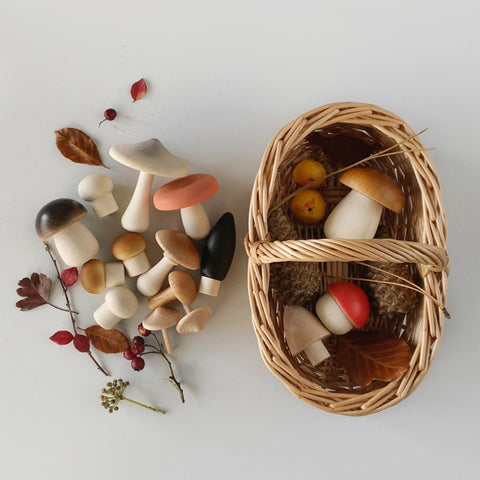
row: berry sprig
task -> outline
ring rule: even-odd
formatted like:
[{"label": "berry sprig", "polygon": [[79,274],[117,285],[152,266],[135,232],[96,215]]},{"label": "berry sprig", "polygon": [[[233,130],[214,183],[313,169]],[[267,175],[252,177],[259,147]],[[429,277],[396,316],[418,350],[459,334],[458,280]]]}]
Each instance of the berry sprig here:
[{"label": "berry sprig", "polygon": [[[151,354],[159,354],[166,362],[170,370],[169,382],[175,387],[179,394],[182,403],[185,403],[184,392],[180,383],[175,376],[172,364],[165,352],[162,344],[154,333],[147,329],[141,324],[139,324],[137,329],[140,335],[133,337],[131,344],[128,348],[124,350],[123,355],[126,360],[130,361],[132,369],[136,371],[140,371],[144,369],[145,365],[144,355]],[[155,340],[156,345],[149,344],[145,343],[144,337],[149,337]]]},{"label": "berry sprig", "polygon": [[124,395],[124,391],[128,386],[130,382],[125,382],[121,379],[116,379],[106,384],[106,388],[102,389],[100,397],[102,405],[109,413],[112,413],[119,410],[119,403],[124,400],[136,405],[140,406],[153,411],[157,413],[166,414],[165,410],[150,406],[129,398]]}]

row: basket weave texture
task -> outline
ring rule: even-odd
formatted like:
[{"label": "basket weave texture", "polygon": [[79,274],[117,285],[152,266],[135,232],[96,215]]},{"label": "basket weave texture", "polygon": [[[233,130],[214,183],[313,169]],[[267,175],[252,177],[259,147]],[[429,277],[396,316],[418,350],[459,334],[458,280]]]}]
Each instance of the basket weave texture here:
[{"label": "basket weave texture", "polygon": [[[254,327],[262,357],[268,368],[300,399],[325,411],[355,416],[374,413],[398,403],[413,391],[427,372],[442,337],[448,261],[446,250],[446,221],[442,203],[440,185],[434,168],[417,136],[399,117],[374,105],[349,102],[330,104],[308,112],[289,123],[272,139],[265,152],[253,187],[249,215],[249,231],[244,243],[249,258],[248,285]],[[335,357],[335,335],[326,344],[332,357],[315,368],[302,354],[294,356],[289,352],[283,329],[283,304],[270,284],[271,265],[280,262],[313,262],[319,265],[321,280],[318,286],[318,296],[325,292],[329,283],[342,276],[361,277],[365,269],[356,262],[368,262],[373,265],[402,264],[397,270],[408,269],[410,275],[425,292],[410,313],[400,312],[396,315],[376,315],[373,311],[365,329],[380,330],[407,341],[412,352],[409,370],[391,382],[375,381],[365,388],[352,382]],[[292,170],[302,159],[311,158],[322,161],[330,172],[343,168],[359,159],[394,145],[403,153],[369,160],[365,165],[384,171],[398,182],[406,196],[406,205],[399,215],[385,209],[381,222],[390,231],[391,237],[363,240],[324,239],[322,222],[313,226],[297,225],[298,235],[296,239],[274,240],[268,226],[269,215],[283,199],[298,188],[291,179]],[[331,209],[348,191],[332,175],[321,190]],[[335,146],[335,138],[341,139],[343,151],[336,155],[324,150],[329,143]]]}]

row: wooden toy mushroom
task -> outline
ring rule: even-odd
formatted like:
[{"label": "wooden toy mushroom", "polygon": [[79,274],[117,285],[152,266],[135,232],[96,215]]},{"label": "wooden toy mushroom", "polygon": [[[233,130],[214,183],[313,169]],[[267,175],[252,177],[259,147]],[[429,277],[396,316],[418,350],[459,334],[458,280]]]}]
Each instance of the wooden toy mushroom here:
[{"label": "wooden toy mushroom", "polygon": [[125,276],[123,263],[119,262],[114,262],[104,263],[98,259],[91,259],[83,265],[80,274],[80,280],[82,285],[86,291],[93,294],[97,294],[103,292],[107,288],[122,285],[125,283]]},{"label": "wooden toy mushroom", "polygon": [[374,239],[384,207],[398,213],[403,209],[405,202],[405,196],[396,182],[386,174],[375,169],[367,167],[354,167],[347,170],[339,176],[338,181],[352,189],[335,207],[326,219],[324,226],[324,233],[327,238],[363,239]]},{"label": "wooden toy mushroom", "polygon": [[290,306],[285,306],[283,314],[283,325],[287,344],[292,355],[296,356],[303,351],[313,366],[316,366],[329,357],[330,355],[323,342],[331,334],[313,313],[301,306],[292,305]]},{"label": "wooden toy mushroom", "polygon": [[114,241],[112,245],[112,252],[115,258],[122,261],[130,277],[135,277],[145,272],[150,269],[151,265],[144,251],[146,247],[146,240],[138,233],[130,232],[118,236]]},{"label": "wooden toy mushroom", "polygon": [[143,327],[149,330],[156,331],[161,330],[165,344],[167,353],[173,353],[173,348],[170,337],[167,329],[177,324],[182,315],[178,310],[170,308],[166,308],[162,306],[157,306],[150,314],[146,316],[142,323]]},{"label": "wooden toy mushroom", "polygon": [[138,308],[138,301],[134,293],[124,286],[117,286],[109,289],[105,295],[105,301],[93,314],[95,321],[101,326],[106,329],[112,329],[121,319],[130,318],[135,314]]},{"label": "wooden toy mushroom", "polygon": [[164,252],[163,258],[159,262],[146,272],[139,276],[137,283],[137,288],[144,296],[151,296],[157,293],[160,289],[168,273],[174,266],[179,265],[191,270],[195,270],[199,268],[200,264],[200,256],[196,246],[191,239],[181,232],[164,229],[156,232],[155,239]]},{"label": "wooden toy mushroom", "polygon": [[175,157],[163,146],[159,140],[153,138],[143,142],[132,144],[122,144],[111,146],[109,153],[114,160],[126,166],[139,171],[138,181],[130,201],[121,219],[121,224],[126,230],[141,233],[148,229],[149,221],[149,210],[151,189],[155,175],[172,178],[181,177],[188,174],[188,167],[183,161]]},{"label": "wooden toy mushroom", "polygon": [[189,273],[184,271],[177,270],[172,272],[168,275],[169,287],[153,296],[148,301],[148,306],[152,310],[177,300],[181,303],[186,314],[177,324],[177,333],[185,333],[197,332],[202,331],[212,314],[210,307],[200,307],[192,310],[190,306],[197,296],[198,292],[195,279]]},{"label": "wooden toy mushroom", "polygon": [[153,199],[154,206],[159,210],[165,211],[176,210],[180,210],[182,221],[186,234],[193,239],[198,240],[207,236],[210,231],[210,223],[204,208],[201,203],[215,194],[219,188],[218,181],[212,175],[204,174],[193,174],[170,181],[158,189],[155,193]]},{"label": "wooden toy mushroom", "polygon": [[81,198],[91,204],[94,214],[99,218],[109,215],[115,212],[119,209],[118,205],[112,193],[114,184],[110,177],[104,174],[91,174],[82,179],[78,186],[78,193]]},{"label": "wooden toy mushroom", "polygon": [[321,296],[316,303],[315,309],[317,315],[325,327],[332,333],[339,335],[345,334],[354,327],[358,328],[362,328],[368,320],[370,309],[369,301],[363,290],[358,286],[350,282],[341,281],[330,284],[326,293]]},{"label": "wooden toy mushroom", "polygon": [[217,296],[221,283],[227,275],[229,269],[234,255],[236,238],[234,218],[230,212],[226,212],[219,220],[206,238],[202,254],[201,267],[201,278],[199,286],[199,292],[206,295]]},{"label": "wooden toy mushroom", "polygon": [[37,234],[42,241],[52,237],[58,252],[65,264],[71,267],[75,267],[79,266],[95,256],[99,249],[99,243],[87,227],[82,224],[79,220],[87,214],[85,207],[78,202],[74,200],[66,198],[62,198],[51,201],[41,208],[36,217],[35,226]]}]

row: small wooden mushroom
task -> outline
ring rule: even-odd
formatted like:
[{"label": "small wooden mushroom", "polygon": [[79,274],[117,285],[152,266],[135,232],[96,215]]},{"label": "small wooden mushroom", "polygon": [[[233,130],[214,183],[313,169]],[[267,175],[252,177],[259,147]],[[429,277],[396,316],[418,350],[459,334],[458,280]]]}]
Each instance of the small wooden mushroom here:
[{"label": "small wooden mushroom", "polygon": [[153,138],[143,142],[132,144],[122,144],[111,146],[109,153],[114,160],[126,166],[139,171],[138,181],[130,201],[121,219],[121,224],[126,230],[134,232],[143,232],[147,230],[149,223],[149,210],[151,189],[155,175],[172,178],[181,177],[188,174],[188,167],[184,162],[173,155],[165,148],[159,140]]},{"label": "small wooden mushroom", "polygon": [[329,357],[330,355],[323,342],[331,334],[313,313],[303,307],[294,305],[296,306],[285,306],[283,314],[283,323],[286,340],[291,354],[295,356],[299,354],[303,351],[313,366],[316,366]]},{"label": "small wooden mushroom", "polygon": [[156,294],[160,289],[169,271],[176,265],[180,265],[190,270],[195,270],[199,268],[200,264],[200,255],[197,248],[191,239],[184,234],[176,231],[164,229],[156,232],[155,239],[164,252],[163,258],[155,265],[146,272],[139,276],[137,283],[138,290],[145,296],[151,296]]},{"label": "small wooden mushroom", "polygon": [[147,271],[151,265],[144,251],[146,247],[146,242],[142,235],[138,233],[126,233],[117,237],[112,244],[112,252],[115,258],[122,261],[130,277],[135,277]]},{"label": "small wooden mushroom", "polygon": [[80,274],[80,280],[82,285],[86,291],[93,294],[97,294],[103,292],[107,288],[122,285],[125,283],[125,276],[123,262],[114,262],[104,263],[98,259],[91,259],[83,265]]},{"label": "small wooden mushroom", "polygon": [[99,243],[87,227],[82,224],[79,220],[87,215],[87,211],[83,205],[72,199],[62,198],[51,201],[41,208],[36,217],[35,224],[37,234],[42,241],[52,237],[58,252],[65,264],[71,267],[76,267],[81,265],[95,256],[99,249]]},{"label": "small wooden mushroom", "polygon": [[138,302],[137,298],[133,292],[124,286],[117,286],[109,289],[105,295],[105,301],[93,314],[95,321],[101,326],[106,329],[112,329],[121,319],[130,318],[135,314],[138,308]]},{"label": "small wooden mushroom", "polygon": [[195,280],[188,272],[177,270],[172,272],[168,275],[169,287],[153,296],[148,301],[149,308],[154,309],[177,300],[182,304],[186,314],[178,323],[176,328],[178,333],[200,332],[204,328],[211,316],[212,312],[209,307],[200,307],[192,310],[190,306],[197,297],[198,292]]},{"label": "small wooden mushroom", "polygon": [[338,335],[342,335],[350,331],[353,327],[362,328],[368,320],[370,309],[369,301],[363,290],[352,282],[342,281],[332,283],[328,287],[328,291],[320,297],[316,303],[315,309],[317,315],[325,327],[332,333]]},{"label": "small wooden mushroom", "polygon": [[173,352],[173,348],[170,337],[167,329],[177,324],[182,315],[178,310],[161,306],[157,306],[150,314],[146,316],[142,323],[143,327],[149,330],[156,331],[161,330],[164,340],[167,352],[171,354]]},{"label": "small wooden mushroom", "polygon": [[110,177],[104,174],[91,174],[82,179],[78,186],[78,193],[81,198],[91,204],[93,212],[97,217],[101,218],[116,212],[119,208],[117,203],[112,193],[114,184]]},{"label": "small wooden mushroom", "polygon": [[215,194],[219,188],[218,181],[212,175],[204,174],[193,174],[170,181],[158,189],[155,193],[153,199],[154,206],[159,210],[165,211],[176,210],[180,210],[182,221],[186,234],[193,239],[198,240],[207,236],[210,230],[210,223],[204,208],[201,203]]},{"label": "small wooden mushroom", "polygon": [[231,265],[235,250],[236,236],[234,218],[231,212],[225,212],[212,229],[205,240],[201,263],[201,278],[198,292],[212,296],[217,296],[221,283],[226,276]]}]

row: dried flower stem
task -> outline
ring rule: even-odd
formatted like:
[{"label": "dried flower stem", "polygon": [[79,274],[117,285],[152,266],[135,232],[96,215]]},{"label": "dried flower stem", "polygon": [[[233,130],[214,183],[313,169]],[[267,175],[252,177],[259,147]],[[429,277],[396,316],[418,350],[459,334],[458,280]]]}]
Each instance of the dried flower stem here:
[{"label": "dried flower stem", "polygon": [[[72,308],[67,288],[62,281],[60,271],[58,267],[58,264],[47,242],[43,240],[43,244],[45,249],[49,255],[54,265],[58,279],[62,288],[66,302],[67,310],[62,309],[58,307],[60,310],[67,311],[69,314],[74,332],[76,335],[78,332],[75,316],[79,312],[75,312]],[[104,375],[109,376],[109,374],[99,363],[95,358],[92,353],[90,349],[86,352],[88,355],[98,368]]]}]

